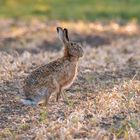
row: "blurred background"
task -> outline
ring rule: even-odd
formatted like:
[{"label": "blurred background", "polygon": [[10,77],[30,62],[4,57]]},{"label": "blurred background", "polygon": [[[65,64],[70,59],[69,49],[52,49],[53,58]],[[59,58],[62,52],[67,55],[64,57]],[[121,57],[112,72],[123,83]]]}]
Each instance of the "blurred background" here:
[{"label": "blurred background", "polygon": [[[111,34],[120,34],[131,35],[139,33],[139,26],[138,26],[140,19],[140,0],[74,0],[13,0],[0,0],[0,24],[1,46],[1,50],[17,49],[21,52],[26,48],[30,50],[34,50],[36,52],[42,50],[60,50],[60,45],[57,38],[56,33],[56,26],[61,26],[66,27],[70,30],[71,38],[76,41],[80,41],[85,42],[92,47],[106,44],[113,40],[114,36]],[[10,47],[15,43],[14,47]],[[47,37],[51,35],[51,38]]]},{"label": "blurred background", "polygon": [[29,19],[33,17],[36,17],[44,19],[63,20],[89,20],[91,21],[100,19],[103,20],[108,20],[113,19],[120,20],[135,20],[140,21],[140,1],[138,0],[74,0],[24,0],[0,0],[0,17],[11,18],[22,18]]}]

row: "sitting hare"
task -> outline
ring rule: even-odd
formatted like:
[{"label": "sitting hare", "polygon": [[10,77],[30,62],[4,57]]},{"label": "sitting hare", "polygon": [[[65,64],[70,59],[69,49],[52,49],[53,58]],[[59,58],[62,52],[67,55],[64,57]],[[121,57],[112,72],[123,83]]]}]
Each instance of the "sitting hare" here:
[{"label": "sitting hare", "polygon": [[78,65],[79,58],[83,56],[83,50],[80,44],[73,42],[69,41],[68,32],[68,30],[66,29],[62,29],[61,27],[57,27],[57,31],[59,39],[60,39],[63,44],[64,48],[64,53],[62,57],[38,68],[35,70],[29,75],[27,77],[24,81],[23,91],[24,91],[26,98],[27,99],[22,99],[22,102],[25,104],[39,104],[43,99],[45,106],[48,102],[49,98],[52,93],[54,93],[57,95],[56,100],[58,101],[60,95],[63,91],[65,89],[69,88],[72,84],[75,78],[76,78]]}]

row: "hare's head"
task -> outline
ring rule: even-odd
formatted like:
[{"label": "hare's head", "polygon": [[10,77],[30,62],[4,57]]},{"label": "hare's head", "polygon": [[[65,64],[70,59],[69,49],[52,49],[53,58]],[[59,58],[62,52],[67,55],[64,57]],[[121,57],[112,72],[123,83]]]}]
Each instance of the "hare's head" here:
[{"label": "hare's head", "polygon": [[68,30],[66,28],[62,29],[61,27],[57,27],[57,31],[59,38],[63,44],[65,48],[65,51],[66,55],[79,58],[82,57],[84,52],[83,51],[82,47],[80,43],[73,42],[69,40],[68,34]]}]

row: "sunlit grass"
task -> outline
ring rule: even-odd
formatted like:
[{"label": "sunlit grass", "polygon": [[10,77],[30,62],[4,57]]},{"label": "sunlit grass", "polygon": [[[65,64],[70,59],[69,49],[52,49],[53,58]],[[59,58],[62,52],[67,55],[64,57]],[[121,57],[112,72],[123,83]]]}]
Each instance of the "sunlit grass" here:
[{"label": "sunlit grass", "polygon": [[107,1],[101,0],[100,1],[94,0],[75,0],[77,1],[71,0],[33,0],[35,1],[29,0],[21,0],[23,1],[15,0],[1,0],[0,3],[0,17],[21,18],[26,18],[37,17],[45,19],[49,19],[68,20],[86,20],[107,19],[122,19],[126,20],[135,19],[133,18],[140,20],[140,1],[138,0],[105,0]]}]

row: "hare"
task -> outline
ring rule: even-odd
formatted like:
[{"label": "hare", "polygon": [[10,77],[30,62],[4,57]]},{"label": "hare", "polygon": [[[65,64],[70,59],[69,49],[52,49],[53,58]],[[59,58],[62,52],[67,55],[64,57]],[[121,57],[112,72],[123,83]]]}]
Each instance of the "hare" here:
[{"label": "hare", "polygon": [[62,27],[57,27],[57,32],[58,36],[62,43],[64,47],[64,53],[62,57],[55,60],[45,65],[41,66],[33,71],[34,72],[31,72],[24,81],[23,91],[24,91],[26,98],[21,101],[25,104],[38,104],[43,100],[45,105],[47,105],[49,98],[52,93],[55,93],[56,95],[56,101],[58,101],[60,95],[63,91],[71,86],[73,82],[76,77],[77,73],[78,65],[79,58],[82,57],[84,52],[83,51],[82,47],[79,43],[71,42],[69,39],[68,35],[68,31],[65,27],[65,29],[60,28]]}]

